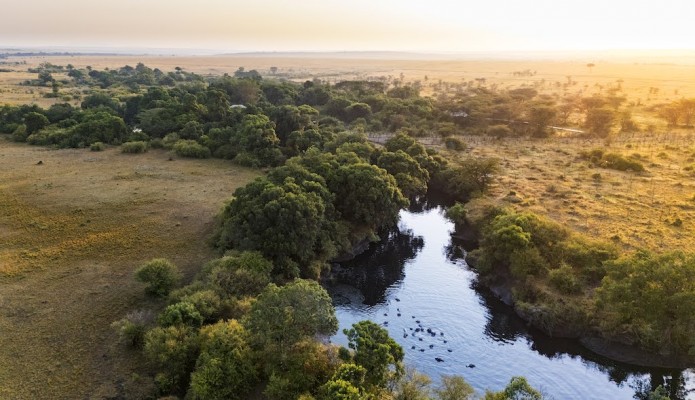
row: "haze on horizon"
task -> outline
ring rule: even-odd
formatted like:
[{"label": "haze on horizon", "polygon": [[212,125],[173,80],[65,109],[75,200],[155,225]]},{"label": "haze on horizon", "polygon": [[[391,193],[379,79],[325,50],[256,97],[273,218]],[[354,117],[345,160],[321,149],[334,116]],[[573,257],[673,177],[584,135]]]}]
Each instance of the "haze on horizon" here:
[{"label": "haze on horizon", "polygon": [[597,51],[614,49],[635,50],[695,50],[695,2],[688,0],[663,0],[659,2],[640,0],[528,0],[523,2],[510,0],[487,0],[473,3],[453,0],[410,1],[388,0],[309,0],[298,2],[284,2],[277,0],[238,1],[218,0],[199,0],[194,2],[178,0],[123,0],[116,2],[77,0],[58,2],[54,0],[12,1],[2,6],[4,18],[0,28],[0,47],[59,47],[205,49],[222,52],[259,51],[390,51],[435,52],[546,51]]}]

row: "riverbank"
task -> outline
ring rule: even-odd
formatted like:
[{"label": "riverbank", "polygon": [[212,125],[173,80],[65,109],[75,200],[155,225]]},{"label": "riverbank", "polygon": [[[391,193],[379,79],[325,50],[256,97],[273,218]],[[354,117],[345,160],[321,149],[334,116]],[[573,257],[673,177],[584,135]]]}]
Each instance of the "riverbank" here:
[{"label": "riverbank", "polygon": [[[512,266],[498,259],[496,265],[489,266],[490,259],[484,259],[493,251],[489,231],[486,238],[481,232],[481,220],[473,224],[458,224],[455,236],[466,238],[469,243],[483,241],[483,247],[467,253],[466,262],[478,272],[480,282],[530,326],[540,330],[549,336],[576,340],[585,348],[601,356],[620,362],[643,367],[664,368],[686,368],[695,366],[695,357],[681,353],[667,352],[663,354],[652,352],[628,342],[621,342],[618,335],[606,335],[601,326],[603,314],[598,313],[594,304],[596,290],[602,286],[602,279],[596,279],[593,284],[580,285],[573,280],[582,277],[581,267],[592,271],[596,266],[568,265],[573,256],[559,261],[561,268],[551,267],[547,259],[543,259],[544,250],[539,251],[534,248],[534,253],[509,253],[518,259],[511,260]],[[569,233],[542,220],[530,224],[510,225],[521,228],[514,232],[521,237],[526,233],[530,242],[534,240],[532,231],[548,230],[561,237],[566,234],[567,240],[578,240]],[[528,269],[534,263],[543,265],[543,270],[535,271]],[[601,264],[613,261],[616,255],[605,256]],[[553,246],[559,247],[562,254],[564,245],[559,238]],[[527,269],[523,271],[525,279],[520,276],[520,263]],[[528,254],[534,254],[538,259],[528,261]],[[523,221],[534,218],[526,215],[518,218]],[[515,240],[508,235],[506,246]],[[569,282],[574,282],[575,287],[569,290]],[[587,245],[589,253],[596,250]],[[596,262],[584,254],[585,259]],[[492,217],[488,217],[487,224],[491,223]],[[562,289],[568,292],[563,296]],[[601,278],[607,274],[602,271]]]}]

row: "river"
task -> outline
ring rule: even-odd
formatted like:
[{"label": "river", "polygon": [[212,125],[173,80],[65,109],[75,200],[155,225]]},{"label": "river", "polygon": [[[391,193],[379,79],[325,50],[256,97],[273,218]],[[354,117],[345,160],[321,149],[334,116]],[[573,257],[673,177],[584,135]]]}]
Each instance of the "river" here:
[{"label": "river", "polygon": [[695,399],[695,370],[678,370],[645,368],[618,363],[592,353],[573,340],[552,338],[527,327],[514,312],[485,289],[477,286],[476,275],[463,260],[462,244],[452,240],[453,224],[445,217],[442,206],[422,201],[401,212],[398,227],[387,234],[382,242],[372,245],[368,251],[349,262],[334,266],[332,277],[325,285],[335,304],[341,331],[331,339],[335,343],[346,345],[347,340],[342,330],[361,320],[368,319],[383,325],[405,350],[405,364],[431,376],[435,384],[443,373],[461,375],[481,394],[487,389],[500,390],[515,376],[525,376],[530,384],[552,399],[626,399],[641,398],[639,394],[658,385],[665,385],[674,400]]}]

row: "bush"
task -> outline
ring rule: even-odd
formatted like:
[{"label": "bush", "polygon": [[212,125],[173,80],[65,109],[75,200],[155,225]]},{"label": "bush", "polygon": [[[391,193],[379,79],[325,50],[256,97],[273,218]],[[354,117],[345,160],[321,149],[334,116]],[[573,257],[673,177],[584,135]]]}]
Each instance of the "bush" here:
[{"label": "bush", "polygon": [[105,150],[106,146],[103,142],[95,142],[90,145],[90,150],[93,151],[101,151]]},{"label": "bush", "polygon": [[148,150],[148,146],[147,142],[141,141],[135,141],[131,142],[126,142],[121,145],[121,152],[130,154],[143,153]]},{"label": "bush", "polygon": [[444,143],[446,148],[450,150],[459,151],[464,151],[468,148],[465,142],[459,138],[453,137],[452,138],[451,136],[444,139]]},{"label": "bush", "polygon": [[196,309],[195,305],[189,302],[183,301],[168,306],[158,317],[158,324],[164,327],[178,325],[184,325],[194,327],[198,327],[202,326],[204,319],[200,312]]},{"label": "bush", "polygon": [[559,268],[550,271],[549,276],[549,282],[554,288],[565,294],[574,294],[580,292],[581,286],[573,271],[572,267],[566,264],[562,264]]},{"label": "bush", "polygon": [[126,317],[118,321],[116,321],[111,325],[116,331],[121,341],[135,348],[139,348],[143,347],[145,334],[147,330],[147,325],[152,322],[153,318],[152,313],[148,310],[142,310],[129,313]]},{"label": "bush", "polygon": [[211,155],[210,149],[201,145],[193,140],[179,140],[174,144],[173,149],[177,155],[182,157],[197,158],[209,158]]},{"label": "bush", "polygon": [[177,267],[166,259],[153,259],[139,267],[135,272],[135,276],[138,281],[148,284],[145,290],[150,295],[161,297],[166,296],[173,287],[177,284],[180,279],[180,274]]}]

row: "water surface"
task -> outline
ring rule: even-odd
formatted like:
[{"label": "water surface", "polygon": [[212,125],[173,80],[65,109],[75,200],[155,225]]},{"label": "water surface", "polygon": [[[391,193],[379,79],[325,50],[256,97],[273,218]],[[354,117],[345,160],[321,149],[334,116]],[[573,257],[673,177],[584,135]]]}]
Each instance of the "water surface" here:
[{"label": "water surface", "polygon": [[[628,399],[639,398],[640,393],[658,385],[665,385],[674,399],[695,399],[695,371],[644,368],[618,363],[593,354],[579,345],[576,341],[551,338],[526,326],[511,310],[483,288],[476,287],[476,275],[462,259],[464,253],[460,244],[452,240],[453,224],[445,218],[441,206],[420,201],[401,213],[398,228],[390,231],[382,242],[374,245],[363,255],[334,269],[333,277],[326,286],[334,301],[341,331],[359,320],[368,319],[383,325],[405,350],[405,363],[432,377],[435,383],[442,374],[460,374],[481,393],[486,389],[500,390],[515,376],[525,376],[532,385],[553,399]],[[331,339],[346,346],[347,338],[340,333]]]}]

